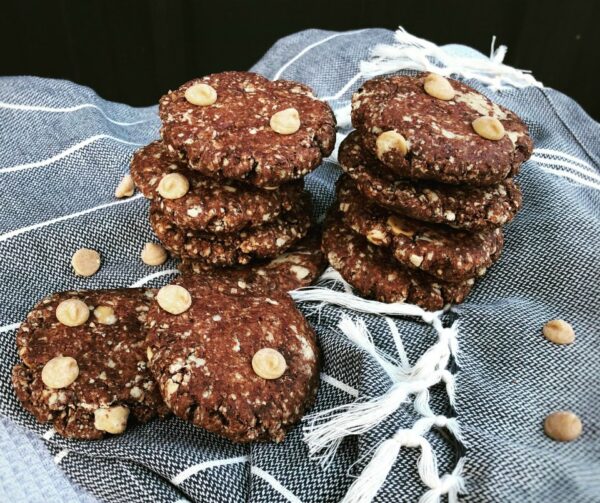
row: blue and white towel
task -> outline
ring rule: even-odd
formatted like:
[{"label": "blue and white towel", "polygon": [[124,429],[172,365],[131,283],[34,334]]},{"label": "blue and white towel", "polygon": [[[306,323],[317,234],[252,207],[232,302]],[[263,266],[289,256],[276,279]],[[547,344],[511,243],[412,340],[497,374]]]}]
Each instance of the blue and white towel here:
[{"label": "blue and white towel", "polygon": [[[376,491],[375,501],[434,501],[463,492],[463,501],[600,502],[600,128],[572,99],[507,69],[506,78],[526,87],[505,87],[498,75],[486,79],[470,65],[466,82],[519,114],[529,126],[536,148],[518,178],[524,193],[524,209],[507,228],[504,254],[442,328],[433,315],[400,316],[364,313],[386,311],[377,303],[362,305],[338,283],[330,299],[353,306],[354,310],[329,303],[303,302],[299,304],[315,328],[325,356],[321,387],[313,413],[361,400],[361,405],[408,384],[396,381],[396,370],[430,367],[428,377],[439,371],[440,383],[410,395],[373,427],[342,440],[327,469],[308,454],[318,441],[299,425],[282,444],[235,445],[174,418],[132,428],[121,436],[94,442],[66,440],[56,435],[48,425],[39,425],[18,403],[10,385],[10,370],[16,361],[15,330],[39,298],[58,290],[166,284],[177,273],[172,259],[159,269],[147,267],[138,258],[143,244],[154,238],[147,219],[147,201],[139,195],[116,201],[113,190],[126,172],[133,151],[158,137],[157,107],[135,108],[101,100],[92,90],[64,81],[24,77],[0,77],[0,391],[0,500],[16,502],[107,501],[305,502],[355,501]],[[341,33],[309,30],[279,40],[252,69],[270,78],[296,79],[311,86],[319,97],[326,97],[341,119],[340,135],[348,134],[347,107],[352,93],[366,77],[373,48],[378,44],[396,44],[392,31],[372,29]],[[571,409],[583,419],[583,437],[572,443],[554,443],[542,433],[544,415],[556,409]],[[321,215],[329,205],[339,169],[333,156],[306,179]],[[73,276],[70,265],[71,254],[83,245],[101,251],[103,266],[91,279]],[[570,346],[554,346],[540,335],[543,323],[561,317],[573,324],[578,339]],[[478,67],[481,57],[463,48],[439,49],[416,44],[412,56],[428,53],[431,63],[460,72],[446,56],[471,57]],[[398,47],[379,50],[388,56],[388,70],[405,69]],[[386,469],[364,472],[373,456]],[[467,450],[454,438],[460,435]]]}]

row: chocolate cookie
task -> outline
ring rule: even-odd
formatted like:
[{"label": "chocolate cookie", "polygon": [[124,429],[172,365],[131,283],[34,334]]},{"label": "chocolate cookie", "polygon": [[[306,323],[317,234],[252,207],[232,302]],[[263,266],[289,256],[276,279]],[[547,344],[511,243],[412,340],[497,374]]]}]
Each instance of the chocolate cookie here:
[{"label": "chocolate cookie", "polygon": [[321,275],[326,265],[326,260],[320,248],[320,234],[316,232],[310,232],[308,236],[296,244],[287,252],[269,261],[264,261],[243,266],[218,269],[208,268],[205,262],[186,259],[181,262],[179,269],[184,274],[199,274],[205,277],[223,292],[240,289],[255,292],[268,293],[273,291],[286,292],[310,285]]},{"label": "chocolate cookie", "polygon": [[356,189],[353,181],[345,174],[338,182],[337,193],[337,204],[344,223],[353,230],[365,237],[372,244],[389,249],[394,258],[408,268],[419,269],[444,281],[459,281],[483,275],[488,267],[499,257],[503,246],[503,236],[501,228],[471,232],[453,229],[443,225],[420,222],[394,213],[370,202]]},{"label": "chocolate cookie", "polygon": [[404,302],[418,305],[429,310],[442,309],[447,303],[461,303],[468,294],[474,283],[474,278],[457,283],[443,282],[419,271],[407,268],[395,261],[386,250],[372,245],[364,238],[344,225],[338,213],[329,215],[323,233],[322,248],[331,266],[363,296],[387,303]]},{"label": "chocolate cookie", "polygon": [[[135,153],[131,162],[130,171],[135,184],[145,197],[159,201],[161,211],[175,224],[182,227],[215,233],[234,232],[246,227],[257,226],[271,221],[284,212],[290,211],[300,198],[303,190],[303,181],[290,182],[275,190],[264,190],[232,180],[220,181],[209,178],[194,170],[189,169],[186,163],[167,149],[161,141],[156,141],[142,148]],[[189,181],[189,191],[177,199],[163,198],[158,191],[159,183],[164,176],[171,173],[179,173]]]},{"label": "chocolate cookie", "polygon": [[160,99],[159,113],[163,123],[161,134],[166,144],[176,152],[183,151],[191,167],[209,176],[239,179],[261,187],[274,187],[290,180],[301,178],[319,165],[323,157],[330,155],[334,147],[336,122],[332,111],[328,105],[314,97],[310,88],[300,83],[282,80],[271,81],[257,74],[246,72],[224,72],[189,81]]},{"label": "chocolate cookie", "polygon": [[143,423],[157,416],[166,415],[168,411],[161,398],[155,382],[146,366],[146,350],[144,324],[154,291],[142,289],[117,289],[119,290],[76,291],[57,293],[45,298],[31,311],[17,333],[18,352],[23,362],[14,367],[12,377],[14,389],[23,406],[41,422],[51,422],[58,433],[66,437],[89,439],[102,438],[107,432],[119,433],[132,418]]},{"label": "chocolate cookie", "polygon": [[[399,176],[421,179],[453,184],[492,185],[518,173],[521,164],[530,157],[533,146],[527,127],[513,112],[492,102],[483,95],[461,82],[436,76],[450,92],[445,96],[428,87],[428,74],[421,74],[415,77],[399,75],[368,80],[352,97],[352,123],[359,130],[364,146]],[[492,118],[480,122],[493,122],[491,129],[485,124],[481,127],[473,121],[483,116]]]},{"label": "chocolate cookie", "polygon": [[[191,304],[187,310],[177,315],[170,314],[156,303],[149,312],[148,352],[150,368],[160,387],[164,400],[176,416],[236,442],[273,440],[280,443],[287,432],[301,417],[315,399],[319,381],[319,353],[314,333],[289,296],[274,292],[267,296],[241,289],[227,293],[216,287],[212,279],[195,275],[178,278],[175,283],[188,291],[191,297]],[[271,362],[278,365],[262,367],[256,352],[265,349],[276,356]],[[265,377],[263,370],[280,371]]]},{"label": "chocolate cookie", "polygon": [[446,224],[456,228],[475,230],[501,226],[512,220],[521,206],[522,198],[520,190],[512,179],[507,179],[496,185],[488,187],[451,186],[433,183],[397,179],[382,168],[380,162],[361,145],[358,132],[354,131],[341,144],[339,150],[339,162],[344,171],[353,178],[358,189],[369,199],[394,211],[422,221]]},{"label": "chocolate cookie", "polygon": [[299,202],[298,206],[291,211],[282,215],[273,221],[258,227],[248,228],[236,233],[214,234],[181,228],[171,223],[167,216],[162,213],[157,202],[152,201],[150,211],[150,222],[153,229],[165,248],[178,257],[201,260],[208,265],[223,266],[248,263],[254,258],[267,258],[274,257],[288,249],[292,245],[306,235],[311,225],[310,204],[308,198],[304,197]]}]

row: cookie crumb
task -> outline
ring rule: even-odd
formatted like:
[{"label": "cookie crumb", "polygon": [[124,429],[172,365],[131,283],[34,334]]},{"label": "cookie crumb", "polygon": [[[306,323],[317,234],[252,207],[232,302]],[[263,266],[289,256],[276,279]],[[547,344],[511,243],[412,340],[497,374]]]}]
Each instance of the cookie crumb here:
[{"label": "cookie crumb", "polygon": [[99,270],[101,262],[100,255],[98,252],[92,249],[81,248],[74,253],[71,260],[72,267],[77,275],[87,277],[94,275]]},{"label": "cookie crumb", "polygon": [[167,254],[164,248],[159,244],[150,242],[145,244],[143,249],[141,253],[141,258],[144,263],[151,266],[155,266],[162,265],[167,259]]},{"label": "cookie crumb", "polygon": [[106,325],[113,325],[118,321],[113,308],[109,306],[99,306],[94,309],[94,316],[99,323]]},{"label": "cookie crumb", "polygon": [[582,423],[579,417],[571,411],[556,411],[547,416],[544,422],[544,431],[546,435],[554,440],[564,442],[575,440],[582,434]]},{"label": "cookie crumb", "polygon": [[43,368],[41,375],[43,383],[48,387],[54,389],[59,389],[67,387],[75,381],[79,374],[79,368],[77,362],[74,358],[66,356],[57,356],[48,361]]},{"label": "cookie crumb", "polygon": [[546,323],[543,328],[543,334],[545,338],[554,343],[562,345],[565,344],[569,344],[573,342],[575,338],[575,334],[571,325],[563,320],[555,319],[556,320],[551,320]]},{"label": "cookie crumb", "polygon": [[133,195],[135,188],[133,180],[130,174],[126,174],[121,180],[115,190],[115,197],[119,198],[123,198],[130,197]]},{"label": "cookie crumb", "polygon": [[59,304],[56,309],[56,317],[58,321],[64,325],[71,327],[79,326],[85,323],[89,317],[89,308],[84,302],[78,299],[67,299]]},{"label": "cookie crumb", "polygon": [[129,414],[129,408],[122,406],[115,406],[113,407],[97,409],[94,413],[94,425],[96,429],[113,434],[119,434],[125,431]]},{"label": "cookie crumb", "polygon": [[285,359],[281,353],[274,349],[270,348],[262,348],[253,355],[252,362],[252,366],[255,373],[260,377],[267,379],[277,379],[283,375],[287,367]]}]

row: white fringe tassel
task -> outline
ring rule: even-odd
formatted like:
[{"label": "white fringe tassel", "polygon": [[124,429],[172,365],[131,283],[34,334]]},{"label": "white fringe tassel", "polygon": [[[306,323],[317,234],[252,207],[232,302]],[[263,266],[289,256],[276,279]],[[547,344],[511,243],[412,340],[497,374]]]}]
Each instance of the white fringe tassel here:
[{"label": "white fringe tassel", "polygon": [[502,63],[507,51],[507,47],[503,45],[494,50],[495,37],[493,37],[489,59],[458,56],[450,54],[440,47],[429,41],[410,34],[404,28],[399,27],[394,36],[397,43],[393,45],[379,44],[372,50],[370,61],[362,61],[360,65],[360,71],[363,76],[367,77],[396,72],[400,70],[413,70],[438,73],[445,76],[458,75],[466,79],[476,79],[493,90],[497,90],[513,87],[520,88],[530,86],[543,87],[542,83],[536,80],[529,71],[516,69]]},{"label": "white fringe tassel", "polygon": [[[374,428],[414,396],[413,409],[423,416],[409,429],[402,429],[378,446],[370,461],[349,489],[343,501],[347,503],[365,503],[371,501],[384,483],[402,447],[421,448],[421,454],[418,464],[419,477],[430,488],[421,498],[420,503],[438,503],[442,494],[448,494],[449,503],[457,502],[457,494],[465,492],[462,476],[464,457],[460,460],[452,473],[439,477],[436,456],[424,435],[433,427],[445,428],[461,442],[462,438],[457,419],[433,414],[429,404],[429,388],[443,381],[451,405],[455,402],[455,382],[453,374],[446,369],[451,356],[456,358],[458,349],[458,326],[456,322],[450,327],[444,327],[441,320],[442,311],[428,312],[417,306],[405,304],[386,304],[360,298],[347,291],[341,292],[322,287],[310,287],[290,292],[296,302],[312,301],[337,305],[365,313],[419,317],[434,328],[438,335],[438,341],[425,352],[412,367],[407,359],[400,335],[394,322],[386,317],[399,356],[398,360],[377,348],[363,320],[354,321],[344,314],[338,325],[342,333],[359,348],[373,358],[387,374],[392,384],[386,393],[378,397],[363,399],[327,410],[314,413],[305,417],[304,438],[311,456],[319,458],[326,469],[332,461],[342,441],[346,436],[363,434]],[[334,280],[347,285],[334,270],[328,270],[321,279]]]}]

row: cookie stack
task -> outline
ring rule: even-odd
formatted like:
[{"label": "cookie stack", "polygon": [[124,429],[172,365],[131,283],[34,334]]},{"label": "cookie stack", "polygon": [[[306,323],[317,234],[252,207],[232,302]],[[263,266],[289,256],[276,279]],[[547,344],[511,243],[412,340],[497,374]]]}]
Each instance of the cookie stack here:
[{"label": "cookie stack", "polygon": [[345,173],[338,182],[337,199],[327,218],[322,246],[331,265],[363,295],[385,302],[410,302],[428,309],[439,309],[448,303],[461,303],[475,283],[498,258],[503,246],[502,226],[512,220],[521,206],[522,198],[519,188],[512,179],[531,154],[532,144],[526,125],[512,112],[492,102],[469,86],[434,74],[423,74],[415,76],[396,76],[369,80],[352,97],[352,123],[356,129],[340,145],[338,159]]},{"label": "cookie stack", "polygon": [[311,203],[309,194],[303,188],[302,177],[314,169],[333,149],[335,141],[335,117],[327,104],[316,99],[308,87],[292,81],[270,81],[259,75],[246,72],[225,72],[193,80],[160,98],[161,139],[137,151],[131,163],[131,174],[136,185],[147,198],[151,199],[150,220],[153,229],[165,248],[183,260],[185,271],[200,271],[216,267],[244,265],[254,260],[276,257],[306,236],[311,225]]}]

